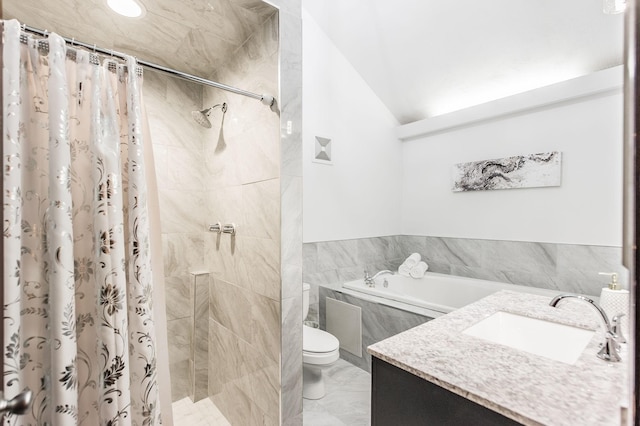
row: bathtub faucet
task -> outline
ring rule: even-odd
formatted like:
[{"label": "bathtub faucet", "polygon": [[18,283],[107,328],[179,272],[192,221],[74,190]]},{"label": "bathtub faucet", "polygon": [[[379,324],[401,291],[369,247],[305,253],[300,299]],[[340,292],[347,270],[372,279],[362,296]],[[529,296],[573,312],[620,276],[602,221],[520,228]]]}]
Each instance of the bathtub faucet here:
[{"label": "bathtub faucet", "polygon": [[379,276],[385,274],[393,274],[393,272],[389,270],[382,270],[377,273],[373,276],[369,276],[368,272],[365,268],[364,273],[364,280],[365,284],[369,287],[375,287],[375,279]]}]

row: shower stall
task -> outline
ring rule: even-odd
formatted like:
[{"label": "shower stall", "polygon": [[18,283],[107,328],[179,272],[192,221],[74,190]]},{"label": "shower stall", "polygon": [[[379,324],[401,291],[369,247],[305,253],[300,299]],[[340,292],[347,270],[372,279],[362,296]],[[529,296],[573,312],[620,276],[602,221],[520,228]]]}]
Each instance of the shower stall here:
[{"label": "shower stall", "polygon": [[[239,0],[230,2],[232,13],[217,15],[208,2],[194,0],[184,11],[148,9],[148,13],[194,21],[198,12],[219,20],[218,35],[225,28],[235,28],[233,37],[242,37],[231,49],[230,34],[211,44],[202,28],[195,29],[186,40],[199,55],[190,60],[204,62],[210,69],[209,78],[262,95],[250,96],[149,69],[144,70],[143,97],[152,141],[159,202],[159,220],[162,252],[164,292],[156,301],[166,300],[166,343],[164,356],[170,371],[170,393],[164,385],[163,409],[169,400],[210,398],[233,424],[302,424],[301,260],[301,136],[298,130],[300,121],[300,31],[299,2],[285,2],[278,9],[262,3]],[[119,34],[128,24],[119,28],[111,17],[94,21],[93,27],[71,24],[93,14],[87,10],[72,11],[67,0],[57,0],[45,5],[35,0],[23,2],[9,0],[3,3],[3,19],[15,18],[30,26],[49,29],[71,39],[92,43],[102,34]],[[97,46],[125,51],[134,44],[141,49],[140,58],[161,62],[156,43],[144,43],[152,34],[135,33],[135,39]],[[236,233],[210,232],[215,223],[235,225]],[[281,41],[285,34],[291,42],[283,50]],[[225,56],[215,57],[218,48]],[[154,283],[155,292],[162,286]],[[171,424],[170,414],[164,423]]]}]

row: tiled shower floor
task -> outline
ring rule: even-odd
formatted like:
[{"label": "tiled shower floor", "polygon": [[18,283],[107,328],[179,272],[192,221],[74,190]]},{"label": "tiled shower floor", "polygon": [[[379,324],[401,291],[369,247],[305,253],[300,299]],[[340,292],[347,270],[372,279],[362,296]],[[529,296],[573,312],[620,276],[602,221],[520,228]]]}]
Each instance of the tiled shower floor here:
[{"label": "tiled shower floor", "polygon": [[[326,391],[325,397],[319,400],[303,400],[303,411],[304,426],[370,426],[371,375],[363,370],[339,358],[336,363],[328,367],[324,372]],[[206,398],[194,404],[188,397],[172,403],[174,422],[174,426],[232,426],[217,408],[210,399]]]},{"label": "tiled shower floor", "polygon": [[174,425],[177,426],[232,426],[209,398],[194,403],[187,397],[172,404]]}]

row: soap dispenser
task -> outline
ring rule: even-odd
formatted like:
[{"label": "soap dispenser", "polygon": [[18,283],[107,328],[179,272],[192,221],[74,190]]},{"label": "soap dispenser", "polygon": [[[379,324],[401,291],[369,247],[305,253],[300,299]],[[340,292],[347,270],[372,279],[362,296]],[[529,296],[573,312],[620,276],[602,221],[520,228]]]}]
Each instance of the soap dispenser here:
[{"label": "soap dispenser", "polygon": [[612,278],[607,287],[604,287],[601,292],[600,299],[600,305],[611,321],[617,314],[625,314],[621,319],[621,327],[626,336],[628,332],[629,298],[629,291],[621,288],[617,280],[618,274],[614,272],[610,273],[601,272],[600,275],[608,275]]}]

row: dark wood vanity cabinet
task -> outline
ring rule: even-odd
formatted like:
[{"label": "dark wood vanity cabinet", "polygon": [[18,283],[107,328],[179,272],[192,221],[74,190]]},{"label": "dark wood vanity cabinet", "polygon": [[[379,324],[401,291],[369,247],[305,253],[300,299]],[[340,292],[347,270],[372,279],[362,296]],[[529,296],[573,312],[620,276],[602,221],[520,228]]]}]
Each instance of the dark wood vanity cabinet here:
[{"label": "dark wood vanity cabinet", "polygon": [[486,426],[517,425],[521,424],[484,407],[373,356],[372,361],[372,402],[371,406],[372,426],[423,426],[427,425],[442,426]]}]

